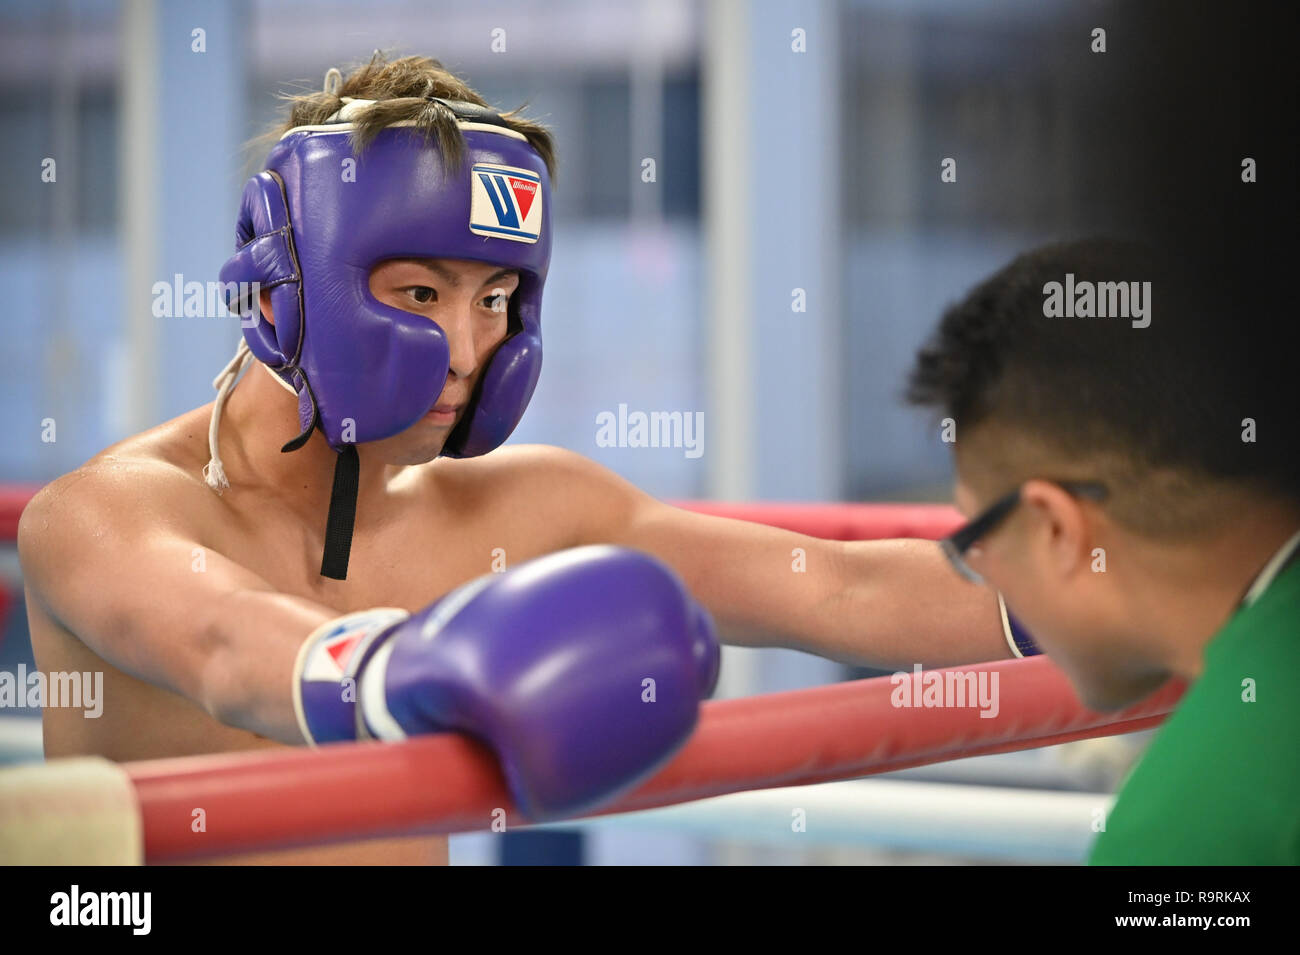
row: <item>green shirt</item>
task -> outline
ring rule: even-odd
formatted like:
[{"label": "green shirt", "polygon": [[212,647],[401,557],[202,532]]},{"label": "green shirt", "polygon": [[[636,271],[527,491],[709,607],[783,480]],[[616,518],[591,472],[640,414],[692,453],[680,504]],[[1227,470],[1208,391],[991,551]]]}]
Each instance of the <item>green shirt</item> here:
[{"label": "green shirt", "polygon": [[1238,610],[1206,647],[1204,671],[1166,722],[1123,786],[1091,853],[1091,865],[1300,865],[1300,643],[1300,559],[1293,559],[1253,603]]}]

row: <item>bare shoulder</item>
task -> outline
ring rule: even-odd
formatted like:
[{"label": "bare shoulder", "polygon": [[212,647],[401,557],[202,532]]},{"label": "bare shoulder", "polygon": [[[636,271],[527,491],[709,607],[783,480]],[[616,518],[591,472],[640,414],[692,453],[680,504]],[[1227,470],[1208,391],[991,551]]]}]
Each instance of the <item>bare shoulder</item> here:
[{"label": "bare shoulder", "polygon": [[46,571],[68,566],[69,557],[77,556],[76,565],[83,566],[98,554],[114,560],[129,554],[129,546],[156,531],[187,533],[198,523],[197,517],[213,505],[207,499],[216,497],[203,483],[201,472],[191,470],[163,451],[158,434],[149,431],[105,450],[75,470],[52,481],[35,494],[22,513],[18,528],[17,543],[26,581],[40,589],[59,577]]},{"label": "bare shoulder", "polygon": [[505,446],[480,457],[459,460],[449,475],[455,483],[491,490],[497,495],[520,492],[543,493],[558,503],[571,498],[581,500],[589,494],[603,489],[614,490],[625,481],[603,466],[580,454],[560,447],[538,444]]},{"label": "bare shoulder", "polygon": [[456,461],[456,467],[447,470],[448,483],[468,506],[488,507],[516,515],[539,515],[561,527],[571,528],[573,540],[606,539],[612,527],[629,519],[637,506],[653,500],[614,472],[581,454],[556,446],[530,444],[505,446],[481,457]]}]

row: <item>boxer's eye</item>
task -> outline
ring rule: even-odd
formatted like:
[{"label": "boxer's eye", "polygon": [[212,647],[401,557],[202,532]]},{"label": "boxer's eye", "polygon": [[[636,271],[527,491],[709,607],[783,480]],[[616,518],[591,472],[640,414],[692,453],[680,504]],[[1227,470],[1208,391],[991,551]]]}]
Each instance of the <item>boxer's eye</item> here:
[{"label": "boxer's eye", "polygon": [[497,290],[482,299],[482,304],[488,308],[495,312],[506,312],[510,299],[510,295],[502,290]]},{"label": "boxer's eye", "polygon": [[419,304],[429,304],[436,300],[437,294],[435,289],[427,286],[411,286],[402,290],[412,297]]}]

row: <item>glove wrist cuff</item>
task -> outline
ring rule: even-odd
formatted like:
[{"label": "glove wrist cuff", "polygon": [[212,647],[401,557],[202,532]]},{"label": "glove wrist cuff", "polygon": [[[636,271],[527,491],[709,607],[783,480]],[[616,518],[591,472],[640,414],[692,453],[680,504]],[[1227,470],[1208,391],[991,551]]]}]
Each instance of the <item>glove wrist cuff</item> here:
[{"label": "glove wrist cuff", "polygon": [[294,709],[300,731],[308,745],[357,740],[365,735],[358,732],[359,716],[357,711],[358,679],[375,653],[398,626],[410,616],[406,611],[396,608],[374,608],[340,617],[324,623],[304,640],[294,665],[292,681]]}]

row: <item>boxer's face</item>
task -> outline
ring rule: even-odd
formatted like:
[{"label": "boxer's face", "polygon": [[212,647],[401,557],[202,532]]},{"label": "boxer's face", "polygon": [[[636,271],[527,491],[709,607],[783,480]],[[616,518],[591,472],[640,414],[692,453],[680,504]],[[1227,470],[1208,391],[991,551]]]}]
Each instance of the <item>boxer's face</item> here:
[{"label": "boxer's face", "polygon": [[[1128,605],[1135,583],[1116,576],[1125,574],[1124,536],[1096,505],[1081,501],[1048,481],[1037,480],[1024,483],[1020,503],[1008,518],[965,554],[969,565],[1005,597],[1007,605],[1040,646],[1068,676],[1085,705],[1101,710],[1121,708],[1146,696],[1167,679],[1168,673],[1153,663],[1143,635],[1131,628],[1132,610]],[[972,480],[965,480],[959,455],[955,502],[967,519],[975,516],[1010,488],[993,488],[974,478],[979,469],[967,463]]]},{"label": "boxer's face", "polygon": [[450,434],[466,414],[468,403],[491,356],[508,335],[508,305],[519,284],[518,272],[486,263],[448,259],[404,259],[387,261],[374,268],[369,279],[370,292],[383,304],[428,318],[444,331],[450,352],[450,371],[433,411],[399,435],[367,444],[367,453],[393,465],[422,464],[437,457]]}]

